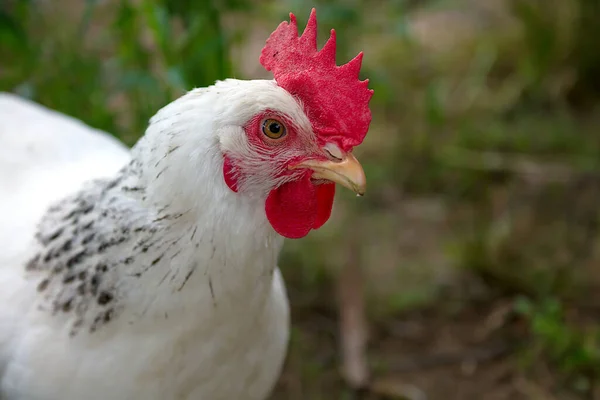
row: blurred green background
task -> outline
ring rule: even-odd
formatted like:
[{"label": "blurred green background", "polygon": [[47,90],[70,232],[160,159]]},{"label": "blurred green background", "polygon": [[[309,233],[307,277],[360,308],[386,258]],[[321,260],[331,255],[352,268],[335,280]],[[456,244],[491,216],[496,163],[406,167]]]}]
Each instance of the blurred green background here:
[{"label": "blurred green background", "polygon": [[[304,25],[311,7],[317,7],[321,46],[333,27],[338,33],[338,64],[364,50],[363,77],[368,77],[375,92],[372,102],[374,117],[370,134],[356,153],[364,165],[369,181],[368,195],[360,200],[340,190],[331,223],[301,241],[287,241],[281,264],[289,289],[294,324],[289,358],[273,399],[422,399],[600,399],[600,245],[598,204],[600,199],[600,0],[324,0],[320,1],[184,0],[1,0],[0,5],[0,90],[14,92],[110,132],[132,146],[144,131],[148,120],[158,109],[191,88],[205,86],[225,77],[250,79],[269,77],[257,61],[267,35],[292,11]],[[368,326],[368,365],[371,372],[370,387],[361,393],[351,390],[340,374],[342,334],[353,326],[339,323],[340,310],[350,301],[364,304]]]}]

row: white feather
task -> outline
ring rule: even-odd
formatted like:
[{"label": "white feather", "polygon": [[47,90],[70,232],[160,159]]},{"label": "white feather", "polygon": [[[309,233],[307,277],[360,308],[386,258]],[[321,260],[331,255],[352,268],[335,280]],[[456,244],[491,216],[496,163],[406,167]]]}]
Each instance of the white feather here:
[{"label": "white feather", "polygon": [[[264,202],[269,189],[280,183],[272,172],[273,162],[249,147],[242,126],[256,114],[270,109],[290,117],[302,135],[314,135],[300,103],[272,81],[245,81],[227,80],[205,89],[196,89],[159,111],[131,154],[107,135],[71,119],[8,95],[0,95],[0,235],[3,251],[0,255],[0,395],[3,400],[55,400],[136,399],[263,400],[271,393],[285,357],[289,331],[289,311],[284,285],[276,263],[283,241],[266,220]],[[223,153],[254,164],[254,172],[239,194],[228,189],[223,178]],[[110,294],[108,303],[99,299],[103,292]],[[103,181],[83,183],[100,177],[111,177]]]}]

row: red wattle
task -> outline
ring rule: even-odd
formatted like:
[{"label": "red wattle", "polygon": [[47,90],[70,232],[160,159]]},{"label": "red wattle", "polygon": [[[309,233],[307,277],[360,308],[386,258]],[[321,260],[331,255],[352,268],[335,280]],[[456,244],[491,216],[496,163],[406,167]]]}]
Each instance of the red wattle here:
[{"label": "red wattle", "polygon": [[319,228],[329,219],[333,203],[335,188],[334,184],[313,185],[308,174],[300,180],[284,184],[271,192],[266,200],[265,207],[267,218],[276,232],[285,237],[294,239],[306,236],[311,230]]},{"label": "red wattle", "polygon": [[313,225],[312,229],[317,229],[324,225],[327,222],[331,215],[334,200],[335,190],[336,187],[334,183],[327,183],[316,186],[317,190],[316,192],[317,196],[317,212],[316,219]]}]

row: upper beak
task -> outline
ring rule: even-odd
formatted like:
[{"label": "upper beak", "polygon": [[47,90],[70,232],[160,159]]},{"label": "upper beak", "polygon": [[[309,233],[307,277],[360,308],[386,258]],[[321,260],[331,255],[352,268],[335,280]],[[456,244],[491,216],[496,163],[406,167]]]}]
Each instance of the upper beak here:
[{"label": "upper beak", "polygon": [[314,170],[312,178],[317,179],[325,179],[339,184],[353,191],[360,196],[364,195],[366,190],[366,177],[363,168],[356,158],[350,153],[345,153],[340,160],[307,160],[289,167],[290,169],[307,168]]}]

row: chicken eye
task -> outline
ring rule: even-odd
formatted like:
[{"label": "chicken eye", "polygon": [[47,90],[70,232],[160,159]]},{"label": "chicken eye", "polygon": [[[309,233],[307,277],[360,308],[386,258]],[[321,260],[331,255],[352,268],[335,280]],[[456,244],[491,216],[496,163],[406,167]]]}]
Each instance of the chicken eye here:
[{"label": "chicken eye", "polygon": [[284,124],[277,120],[273,119],[267,119],[263,121],[262,130],[265,135],[271,139],[281,139],[286,133],[286,128]]}]

